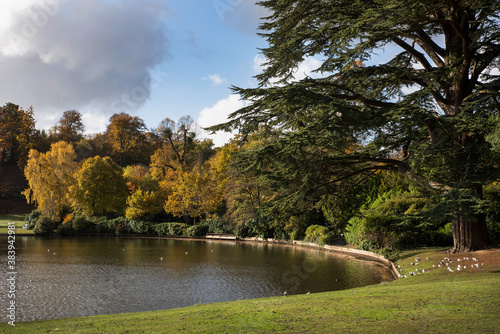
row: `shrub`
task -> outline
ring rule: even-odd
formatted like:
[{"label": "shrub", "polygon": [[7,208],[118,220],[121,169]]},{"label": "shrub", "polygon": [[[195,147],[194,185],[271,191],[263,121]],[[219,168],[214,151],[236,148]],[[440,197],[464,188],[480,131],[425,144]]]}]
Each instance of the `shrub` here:
[{"label": "shrub", "polygon": [[208,226],[203,224],[198,224],[200,225],[194,225],[188,228],[187,231],[187,235],[190,236],[194,237],[205,236],[209,232],[209,228]]},{"label": "shrub", "polygon": [[154,225],[151,223],[146,221],[134,220],[129,220],[131,219],[127,220],[127,224],[130,231],[130,232],[138,234],[155,234],[155,232]]},{"label": "shrub", "polygon": [[54,231],[55,227],[56,227],[54,222],[50,219],[48,217],[42,216],[37,221],[34,228],[34,233],[37,235],[48,235],[52,232]]},{"label": "shrub", "polygon": [[96,234],[101,235],[117,234],[116,233],[116,228],[115,221],[111,220],[104,216],[100,216],[102,217],[94,217],[93,220],[95,227]]},{"label": "shrub", "polygon": [[160,236],[170,235],[169,234],[169,223],[158,223],[154,228],[155,233]]},{"label": "shrub", "polygon": [[126,234],[130,233],[130,229],[128,220],[124,217],[120,217],[111,219],[105,216],[101,216],[99,217],[93,217],[92,221],[94,225],[94,233],[101,235],[105,235],[114,234],[119,235]]},{"label": "shrub", "polygon": [[327,227],[318,225],[312,225],[307,228],[305,235],[305,241],[310,242],[321,244],[325,244],[330,242],[331,240],[331,235]]},{"label": "shrub", "polygon": [[111,221],[114,226],[114,232],[116,235],[127,234],[130,232],[127,219],[124,217],[120,217],[116,218],[111,220]]},{"label": "shrub", "polygon": [[62,222],[58,227],[56,232],[60,235],[66,236],[68,235],[72,235],[75,233],[72,222],[74,217],[72,213],[67,213],[69,214],[66,214]]},{"label": "shrub", "polygon": [[207,225],[209,230],[208,233],[233,233],[234,231],[229,227],[225,221],[217,219],[207,219],[202,222],[203,225]]},{"label": "shrub", "polygon": [[188,227],[188,225],[184,223],[169,223],[168,229],[169,235],[174,236],[178,236],[185,235]]},{"label": "shrub", "polygon": [[255,236],[263,238],[270,238],[272,235],[272,231],[270,228],[271,219],[265,215],[261,213],[257,213],[254,217],[250,218],[245,224],[248,229],[248,234],[251,236]]},{"label": "shrub", "polygon": [[188,225],[183,223],[174,223],[168,222],[170,223],[164,223],[156,224],[153,228],[155,233],[161,236],[178,236],[185,235],[187,231]]},{"label": "shrub", "polygon": [[42,214],[41,210],[33,210],[30,214],[26,215],[25,219],[25,223],[29,224],[28,225],[28,230],[34,229],[35,226],[38,220],[41,216]]},{"label": "shrub", "polygon": [[303,230],[293,230],[290,234],[290,239],[293,240],[304,240],[302,239],[306,236],[305,235]]},{"label": "shrub", "polygon": [[444,228],[446,222],[445,217],[436,219],[436,214],[429,211],[436,205],[430,199],[421,197],[417,194],[409,192],[401,193],[391,191],[380,196],[370,205],[361,209],[360,215],[354,217],[349,220],[349,225],[346,229],[345,236],[348,243],[356,244],[359,248],[374,251],[391,251],[420,246],[447,245],[452,240],[451,232]]},{"label": "shrub", "polygon": [[72,222],[72,226],[76,234],[85,235],[94,234],[96,230],[95,227],[95,223],[83,216],[77,216],[73,218]]}]

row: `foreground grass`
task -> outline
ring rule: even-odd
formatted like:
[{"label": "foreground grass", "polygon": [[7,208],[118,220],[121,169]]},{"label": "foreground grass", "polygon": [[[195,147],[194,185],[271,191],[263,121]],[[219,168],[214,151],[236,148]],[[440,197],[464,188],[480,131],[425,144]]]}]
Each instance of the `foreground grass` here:
[{"label": "foreground grass", "polygon": [[[497,267],[487,267],[451,273],[441,268],[416,276],[388,283],[347,290],[314,294],[278,297],[200,305],[172,310],[132,313],[20,323],[14,328],[4,323],[0,325],[0,332],[19,333],[196,333],[260,333],[269,332],[292,333],[500,333],[500,272]],[[417,254],[423,259],[420,268],[430,267],[445,256],[439,250],[423,253],[409,253],[397,260],[405,272],[415,269],[409,264]]]},{"label": "foreground grass", "polygon": [[25,230],[23,229],[24,221],[26,215],[24,214],[0,214],[0,234],[7,234],[8,232],[8,222],[15,222],[16,230],[15,228],[16,234],[16,235],[29,234],[33,234],[33,230]]}]

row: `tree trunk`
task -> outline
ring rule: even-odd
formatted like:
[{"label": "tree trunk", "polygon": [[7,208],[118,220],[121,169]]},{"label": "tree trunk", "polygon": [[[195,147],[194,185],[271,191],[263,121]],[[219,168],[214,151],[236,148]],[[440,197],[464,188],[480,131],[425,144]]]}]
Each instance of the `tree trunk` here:
[{"label": "tree trunk", "polygon": [[485,216],[483,214],[479,214],[473,219],[458,215],[456,215],[452,222],[452,227],[454,243],[454,247],[451,251],[454,253],[459,252],[469,252],[487,248],[490,246],[490,242],[488,234]]}]

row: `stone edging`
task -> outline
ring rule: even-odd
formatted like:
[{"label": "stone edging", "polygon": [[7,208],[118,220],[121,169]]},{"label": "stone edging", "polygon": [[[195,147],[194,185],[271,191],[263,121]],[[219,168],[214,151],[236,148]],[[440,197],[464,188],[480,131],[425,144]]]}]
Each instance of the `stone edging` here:
[{"label": "stone edging", "polygon": [[382,264],[390,269],[395,279],[399,279],[400,275],[393,262],[381,255],[371,252],[352,248],[333,245],[324,245],[322,246],[315,243],[300,241],[292,241],[288,242],[271,238],[267,239],[259,238],[240,238],[237,240],[247,242],[261,242],[282,244],[295,245],[302,247],[311,248],[321,249],[325,251],[338,253],[351,255],[358,258],[362,258],[378,262]]}]

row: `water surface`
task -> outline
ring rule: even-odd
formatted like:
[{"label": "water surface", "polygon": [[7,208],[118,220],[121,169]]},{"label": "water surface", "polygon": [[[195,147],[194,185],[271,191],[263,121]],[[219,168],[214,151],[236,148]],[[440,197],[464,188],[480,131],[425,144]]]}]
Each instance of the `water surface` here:
[{"label": "water surface", "polygon": [[[109,238],[50,238],[17,236],[16,243],[17,278],[16,285],[16,321],[59,318],[115,313],[144,311],[183,307],[200,303],[209,303],[262,297],[283,296],[285,290],[288,295],[337,290],[379,283],[390,278],[390,273],[375,263],[356,260],[317,250],[271,244],[153,239]],[[7,272],[7,238],[2,236],[0,247],[0,262],[3,272]],[[7,284],[2,284],[0,300],[4,310],[7,304]],[[3,316],[1,322],[7,322]]]}]

